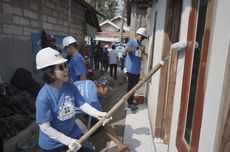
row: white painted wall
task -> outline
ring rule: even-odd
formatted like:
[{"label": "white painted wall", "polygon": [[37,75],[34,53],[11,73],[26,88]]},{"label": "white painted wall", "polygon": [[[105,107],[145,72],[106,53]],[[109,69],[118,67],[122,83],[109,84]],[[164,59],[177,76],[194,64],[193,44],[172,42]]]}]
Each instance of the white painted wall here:
[{"label": "white painted wall", "polygon": [[[146,66],[147,70],[145,69],[147,71],[149,66],[150,60],[151,59],[153,58],[149,55],[154,55],[154,50],[152,40],[153,42],[153,35],[154,21],[156,8],[156,4],[154,3],[152,3],[152,9],[150,14],[151,14],[150,28],[149,32],[150,38],[149,36],[148,47],[148,52],[147,65],[146,63],[147,67]],[[151,81],[149,81],[146,86],[146,91],[147,89],[145,96],[146,94],[146,97],[151,100],[152,98],[152,93],[150,93],[151,91],[149,93],[151,83],[148,83]],[[153,115],[153,112],[149,112],[149,120],[153,123],[153,120],[155,120],[155,115]],[[151,104],[154,104],[150,102],[149,101],[148,99],[149,104],[148,107],[148,108],[155,106]],[[150,110],[148,111],[153,111],[152,107],[151,110],[149,109]],[[154,130],[152,130],[152,133],[154,133]]]},{"label": "white painted wall", "polygon": [[[213,21],[213,26],[211,30],[210,40],[209,47],[209,53],[206,72],[207,73],[206,80],[206,88],[204,96],[204,105],[200,138],[199,148],[199,152],[207,152],[215,151],[215,148],[219,145],[215,145],[215,141],[218,140],[218,136],[217,127],[219,122],[218,117],[221,111],[220,107],[225,69],[230,38],[230,15],[229,17],[230,12],[229,8],[230,4],[230,1],[220,0],[214,4]],[[184,53],[180,53],[178,60],[177,75],[176,79],[174,100],[171,129],[169,145],[168,150],[170,152],[177,152],[176,143],[176,139],[178,122],[180,105],[182,84],[184,68]],[[158,1],[158,6],[155,8],[158,9],[157,25],[156,30],[154,54],[153,66],[157,64],[160,60],[163,46],[163,35],[164,25],[166,0]],[[151,90],[148,95],[148,99],[149,115],[153,131],[155,130],[154,126],[156,117],[156,110],[158,98],[160,74],[158,71],[152,78],[152,83],[149,84],[149,90]],[[184,0],[183,3],[180,31],[180,36],[179,40],[184,41],[187,39],[188,23],[189,15],[191,8],[191,0]],[[152,37],[149,38],[152,40]],[[151,22],[153,22],[153,18]]]},{"label": "white painted wall", "polygon": [[207,66],[206,88],[204,96],[204,105],[202,122],[201,131],[200,137],[199,152],[213,151],[215,148],[215,137],[218,132],[216,132],[217,127],[219,122],[218,117],[220,111],[221,111],[220,107],[221,97],[223,86],[224,75],[228,50],[228,46],[230,38],[230,11],[229,7],[230,5],[230,1],[222,0],[218,0],[214,5],[214,9],[213,16],[214,14],[213,23],[213,27],[211,31],[211,37],[209,45],[209,53]]},{"label": "white painted wall", "polygon": [[[174,102],[172,116],[171,127],[170,134],[170,138],[168,150],[170,152],[177,152],[176,143],[177,130],[179,115],[180,105],[182,88],[182,84],[184,68],[184,53],[187,53],[185,52],[180,52],[179,56],[178,57],[177,73],[175,87]],[[191,9],[190,4],[191,6],[190,0],[184,0],[183,3],[182,10],[181,23],[180,28],[180,32],[179,41],[186,41],[187,39],[188,24],[189,14]]]},{"label": "white painted wall", "polygon": [[[157,20],[156,27],[155,42],[154,51],[153,68],[160,60],[161,62],[161,57],[163,45],[163,41],[164,27],[166,7],[166,0],[160,0],[162,1],[158,1],[156,9],[157,9]],[[152,127],[153,130],[155,130],[155,126],[156,112],[158,99],[159,85],[160,75],[160,71],[158,71],[152,78],[152,83],[149,84],[149,89],[148,102],[149,114],[150,120]],[[159,8],[161,9],[158,9]],[[153,15],[154,17],[154,14]]]},{"label": "white painted wall", "polygon": [[[122,22],[121,18],[119,18],[112,21],[112,22],[118,26],[119,28],[121,26]],[[124,28],[123,26],[124,29],[122,30],[127,30],[128,26],[127,25],[127,21],[128,20],[124,19],[124,26],[123,24]]]},{"label": "white painted wall", "polygon": [[107,24],[102,25],[101,28],[102,31],[107,31],[118,32],[118,29],[107,23]]}]

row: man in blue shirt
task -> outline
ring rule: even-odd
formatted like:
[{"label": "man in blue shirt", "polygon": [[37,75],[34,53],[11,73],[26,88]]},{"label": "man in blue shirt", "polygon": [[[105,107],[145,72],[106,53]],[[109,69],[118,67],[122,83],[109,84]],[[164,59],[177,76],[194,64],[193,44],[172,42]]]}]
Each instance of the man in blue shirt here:
[{"label": "man in blue shirt", "polygon": [[[104,96],[108,93],[109,89],[109,82],[107,81],[102,81],[104,82],[98,81],[95,86],[95,84],[93,81],[89,80],[82,80],[80,81],[73,82],[77,87],[80,93],[88,104],[95,108],[99,111],[102,111],[102,108],[100,102],[98,98],[98,94]],[[130,152],[129,146],[121,142],[114,131],[112,127],[108,122],[104,127],[107,135],[117,144],[118,149],[122,152]],[[95,123],[99,120],[92,118],[93,123]]]},{"label": "man in blue shirt", "polygon": [[[126,57],[125,66],[127,71],[128,81],[127,91],[129,91],[139,82],[141,67],[141,53],[145,51],[145,47],[141,44],[142,41],[147,38],[147,33],[145,28],[141,27],[136,31],[136,35],[135,40],[129,40],[125,48],[125,49],[127,53]],[[138,109],[137,105],[133,101],[134,96],[132,95],[128,100],[128,107],[132,110],[130,111],[134,112]]]},{"label": "man in blue shirt", "polygon": [[78,48],[78,45],[76,39],[71,36],[68,36],[63,39],[63,46],[66,50],[69,57],[70,56],[71,58],[68,65],[69,69],[69,80],[70,82],[74,82],[78,80],[84,80],[86,79],[85,66],[84,59],[80,53],[79,52],[77,46]]}]

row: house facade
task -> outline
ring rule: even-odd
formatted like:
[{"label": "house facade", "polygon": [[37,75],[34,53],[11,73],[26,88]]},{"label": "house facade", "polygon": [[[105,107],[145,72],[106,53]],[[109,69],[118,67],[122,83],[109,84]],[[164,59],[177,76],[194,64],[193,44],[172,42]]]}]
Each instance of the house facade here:
[{"label": "house facade", "polygon": [[[135,34],[135,30],[141,26],[147,28],[149,37],[144,44],[146,47],[146,57],[142,61],[142,71],[146,74],[159,62],[172,52],[171,47],[173,43],[181,41],[187,43],[187,47],[182,51],[172,54],[169,60],[146,84],[146,95],[150,121],[154,139],[162,139],[162,144],[167,145],[167,151],[172,152],[209,152],[213,151],[218,152],[230,151],[229,133],[230,111],[229,84],[230,42],[229,33],[230,19],[229,10],[230,2],[223,0],[173,0],[146,0],[142,1],[136,0],[127,2],[128,25],[130,23],[130,32]],[[129,37],[134,37],[131,33]]]},{"label": "house facade", "polygon": [[129,38],[129,27],[127,25],[127,20],[128,19],[124,18],[123,25],[123,32],[121,36],[120,33],[120,29],[122,25],[122,17],[119,15],[109,20],[108,19],[101,23],[100,24],[101,32],[97,32],[97,34],[95,38],[97,41],[101,41],[103,45],[108,44],[119,42],[121,41],[120,39],[124,40],[122,41],[127,41]]}]

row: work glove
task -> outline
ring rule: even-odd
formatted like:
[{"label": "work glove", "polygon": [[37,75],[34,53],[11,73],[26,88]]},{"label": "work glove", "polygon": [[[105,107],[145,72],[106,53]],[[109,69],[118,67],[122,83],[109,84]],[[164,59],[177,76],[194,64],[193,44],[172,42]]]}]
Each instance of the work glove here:
[{"label": "work glove", "polygon": [[68,148],[73,152],[77,152],[81,147],[81,145],[77,139],[71,139],[68,145]]},{"label": "work glove", "polygon": [[[100,120],[106,117],[107,113],[108,112],[98,112],[97,117],[98,120]],[[110,118],[105,119],[102,124],[102,126],[105,126],[111,119],[112,121],[112,117],[108,117]]]}]

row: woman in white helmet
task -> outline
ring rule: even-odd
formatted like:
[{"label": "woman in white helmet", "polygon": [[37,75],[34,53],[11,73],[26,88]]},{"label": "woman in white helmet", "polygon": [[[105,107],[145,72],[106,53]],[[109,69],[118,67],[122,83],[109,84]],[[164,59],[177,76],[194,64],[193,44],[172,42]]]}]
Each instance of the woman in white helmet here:
[{"label": "woman in white helmet", "polygon": [[69,65],[68,64],[69,70],[69,80],[70,82],[74,82],[78,80],[84,80],[86,79],[85,66],[84,59],[80,53],[79,54],[78,45],[76,39],[71,36],[68,36],[64,38],[62,42],[63,46],[63,47],[67,52],[67,53],[70,58]]},{"label": "woman in white helmet", "polygon": [[[136,31],[136,35],[135,40],[129,40],[125,48],[125,49],[127,53],[126,57],[125,66],[127,71],[128,81],[127,91],[129,91],[139,82],[141,66],[141,53],[145,51],[145,47],[141,44],[142,41],[147,38],[147,33],[145,28],[141,27]],[[135,112],[138,108],[136,104],[136,103],[133,102],[133,94],[128,100],[128,107],[132,110],[130,111]]]},{"label": "woman in white helmet", "polygon": [[75,107],[79,107],[82,111],[92,116],[97,118],[106,116],[106,112],[101,112],[92,107],[84,101],[84,99],[79,92],[76,86],[70,82],[68,82],[68,69],[66,65],[66,59],[64,59],[58,51],[49,47],[41,50],[37,53],[36,57],[36,61],[37,69],[43,71],[43,75],[42,78],[46,83],[40,90],[36,100],[36,121],[39,125],[40,130],[39,135],[39,145],[44,152],[57,152],[62,151],[69,148],[74,152],[78,151],[80,148],[80,151],[90,152],[94,151],[92,147],[88,141],[84,141],[84,142],[80,144],[77,139],[78,139],[82,136],[82,132],[75,122]]}]

